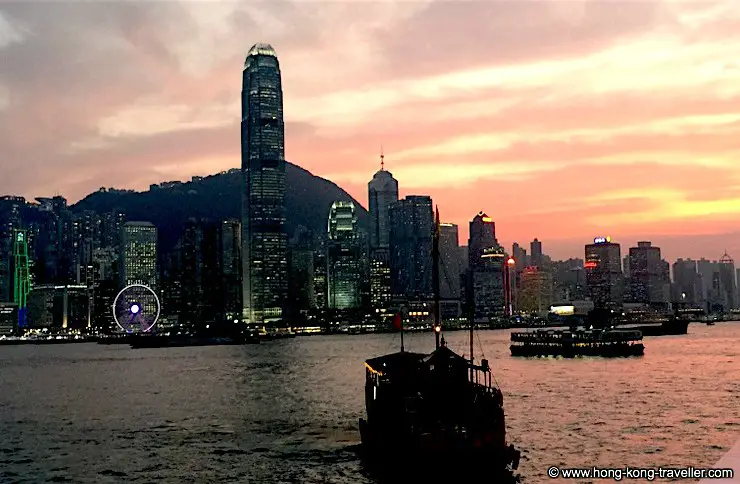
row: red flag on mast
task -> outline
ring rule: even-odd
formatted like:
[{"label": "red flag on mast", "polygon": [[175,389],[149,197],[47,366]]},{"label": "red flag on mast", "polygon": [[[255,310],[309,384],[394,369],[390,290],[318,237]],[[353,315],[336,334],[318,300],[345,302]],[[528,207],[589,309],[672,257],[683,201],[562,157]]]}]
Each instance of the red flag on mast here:
[{"label": "red flag on mast", "polygon": [[394,328],[400,331],[402,328],[402,323],[401,316],[400,312],[394,316],[393,321],[392,323]]}]

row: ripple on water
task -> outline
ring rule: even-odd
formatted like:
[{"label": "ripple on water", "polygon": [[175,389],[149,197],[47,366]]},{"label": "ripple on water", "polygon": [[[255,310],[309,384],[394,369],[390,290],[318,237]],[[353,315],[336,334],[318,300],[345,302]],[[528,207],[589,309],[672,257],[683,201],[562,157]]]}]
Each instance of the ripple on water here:
[{"label": "ripple on water", "polygon": [[[394,334],[305,338],[246,347],[174,348],[141,352],[99,345],[61,345],[57,347],[8,347],[0,354],[5,388],[0,395],[3,467],[0,480],[37,483],[38,477],[61,473],[72,482],[88,483],[119,482],[172,484],[182,482],[278,482],[361,484],[372,482],[363,472],[355,451],[358,441],[357,420],[364,412],[364,359],[394,349]],[[509,441],[523,450],[521,469],[525,483],[547,482],[546,465],[585,466],[712,465],[738,437],[740,385],[734,376],[740,373],[740,359],[728,361],[734,353],[727,341],[740,337],[740,325],[718,324],[710,330],[692,325],[689,336],[650,339],[646,344],[650,355],[640,359],[512,359],[508,353],[508,332],[479,332],[481,345],[505,394]],[[410,334],[406,340],[409,351],[429,350],[434,344],[428,335]],[[466,334],[452,332],[446,336],[452,347],[466,347]]]}]

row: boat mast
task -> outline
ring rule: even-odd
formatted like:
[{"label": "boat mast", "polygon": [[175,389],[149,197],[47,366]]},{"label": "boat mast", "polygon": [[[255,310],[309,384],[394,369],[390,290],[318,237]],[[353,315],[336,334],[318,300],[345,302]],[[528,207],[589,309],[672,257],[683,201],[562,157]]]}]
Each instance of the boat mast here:
[{"label": "boat mast", "polygon": [[435,218],[435,224],[433,240],[433,257],[432,272],[434,299],[434,309],[435,321],[434,325],[435,339],[435,346],[438,350],[440,346],[441,321],[440,323],[440,292],[439,269],[439,252],[440,222],[438,207],[435,207],[436,211]]}]

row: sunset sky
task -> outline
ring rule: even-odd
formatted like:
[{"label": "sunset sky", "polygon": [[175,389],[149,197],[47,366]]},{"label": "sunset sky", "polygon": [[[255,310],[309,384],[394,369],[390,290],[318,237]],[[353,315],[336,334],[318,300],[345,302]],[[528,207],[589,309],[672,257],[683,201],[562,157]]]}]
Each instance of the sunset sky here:
[{"label": "sunset sky", "polygon": [[583,255],[583,244],[600,235],[609,235],[626,249],[640,239],[652,240],[670,260],[682,256],[719,258],[725,250],[740,259],[740,9],[737,0],[700,2],[568,0],[519,1],[268,1],[260,2],[0,2],[0,193],[34,197],[61,194],[73,202],[101,186],[146,189],[150,183],[205,175],[240,166],[239,130],[241,74],[245,53],[254,42],[269,42],[276,49],[282,69],[286,131],[286,159],[338,184],[367,206],[367,182],[379,166],[380,145],[384,148],[387,167],[399,181],[401,194],[431,194],[445,221],[462,224],[461,237],[467,238],[467,221],[482,209],[495,219],[500,243],[544,241],[544,251],[558,258]]}]

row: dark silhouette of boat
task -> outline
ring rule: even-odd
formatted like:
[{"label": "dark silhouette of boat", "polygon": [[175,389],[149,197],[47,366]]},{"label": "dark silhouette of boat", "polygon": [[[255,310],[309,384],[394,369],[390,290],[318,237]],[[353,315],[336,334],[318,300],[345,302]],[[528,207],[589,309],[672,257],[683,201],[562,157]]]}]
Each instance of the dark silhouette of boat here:
[{"label": "dark silhouette of boat", "polygon": [[399,482],[459,482],[463,479],[474,478],[481,482],[506,484],[520,482],[516,473],[521,453],[507,442],[502,390],[493,385],[493,378],[488,361],[484,359],[476,366],[473,357],[473,327],[471,323],[471,360],[464,358],[448,348],[441,333],[439,314],[439,214],[437,210],[433,254],[433,281],[435,297],[435,323],[436,349],[430,354],[405,352],[403,344],[403,326],[400,316],[395,317],[401,333],[401,351],[366,360],[365,404],[367,417],[359,420],[363,458],[368,470],[382,481]]}]

